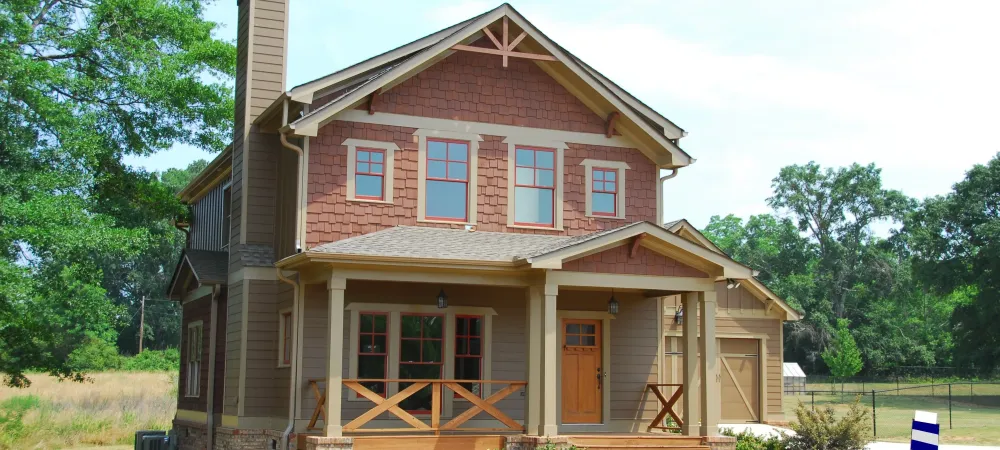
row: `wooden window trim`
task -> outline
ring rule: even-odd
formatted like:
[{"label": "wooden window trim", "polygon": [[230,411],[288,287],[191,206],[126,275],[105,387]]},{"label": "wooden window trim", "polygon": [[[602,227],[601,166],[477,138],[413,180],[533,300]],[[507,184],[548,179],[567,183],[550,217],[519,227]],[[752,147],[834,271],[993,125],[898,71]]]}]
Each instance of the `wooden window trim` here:
[{"label": "wooden window trim", "polygon": [[[521,187],[544,190],[548,190],[552,200],[552,222],[548,223],[522,222],[517,220],[515,208],[512,212],[514,215],[514,225],[547,228],[555,228],[556,218],[556,186],[559,182],[556,170],[558,154],[556,149],[521,145],[516,145],[514,152],[514,183],[515,191],[511,194],[516,196],[516,188]],[[553,160],[553,168],[541,168],[537,166],[537,152],[548,152],[552,154]],[[537,170],[551,170],[553,173],[553,181],[552,186],[537,185]],[[532,152],[532,166],[522,166],[517,163],[516,156],[518,150],[526,150]],[[523,184],[518,181],[517,172],[517,168],[528,168],[532,169],[532,184]]]},{"label": "wooden window trim", "polygon": [[[592,173],[590,189],[591,205],[594,205],[594,194],[602,193],[605,194],[611,194],[613,197],[613,204],[614,210],[611,212],[596,211],[592,210],[592,214],[596,216],[617,217],[618,215],[618,198],[620,186],[618,179],[618,170],[604,167],[592,167]],[[607,182],[607,174],[615,174],[615,190],[611,191],[603,189],[600,190],[594,189],[593,184],[597,181],[596,176],[599,171],[603,174],[602,185]]]},{"label": "wooden window trim", "polygon": [[[431,181],[457,183],[461,183],[465,184],[466,200],[463,205],[464,217],[445,217],[425,215],[425,220],[448,222],[465,223],[469,221],[469,198],[475,194],[470,191],[471,165],[473,164],[472,157],[471,142],[466,140],[435,138],[426,138],[427,151],[427,155],[424,162],[426,175],[424,188],[425,204],[429,203],[429,191],[426,184]],[[448,144],[462,144],[466,146],[466,161],[450,160],[450,155]],[[449,162],[461,163],[465,163],[466,169],[464,176],[464,180],[451,178]],[[445,159],[431,158],[429,148],[431,142],[439,142],[445,144]],[[441,161],[445,163],[445,177],[443,178],[430,176],[430,163],[433,161]]]},{"label": "wooden window trim", "polygon": [[[626,184],[626,177],[630,167],[627,163],[620,161],[609,161],[589,159],[585,159],[579,164],[585,168],[585,185],[584,189],[585,199],[585,216],[609,220],[626,220],[626,197],[627,193]],[[595,191],[593,187],[595,171],[616,172],[615,212],[613,215],[606,213],[593,211],[593,207],[594,203],[593,199]]]},{"label": "wooden window trim", "polygon": [[[347,147],[347,160],[346,164],[347,180],[347,201],[380,204],[393,204],[395,152],[400,150],[396,143],[349,138],[345,140],[340,144]],[[356,190],[357,166],[358,162],[356,157],[359,150],[366,151],[380,151],[383,153],[382,196],[380,200],[371,196],[356,196]]]},{"label": "wooden window trim", "polygon": [[[387,151],[383,149],[363,147],[357,147],[355,150],[355,168],[354,172],[355,188],[355,199],[385,201],[386,191],[386,167]],[[378,177],[381,179],[381,193],[378,197],[357,194],[357,180],[359,175]],[[372,162],[370,155],[368,161],[360,161],[357,155],[361,152],[366,152],[370,154],[377,153],[382,155],[382,163],[373,163],[382,165],[382,172],[374,172],[370,171]],[[369,163],[369,171],[361,171],[359,167],[363,163]]]}]

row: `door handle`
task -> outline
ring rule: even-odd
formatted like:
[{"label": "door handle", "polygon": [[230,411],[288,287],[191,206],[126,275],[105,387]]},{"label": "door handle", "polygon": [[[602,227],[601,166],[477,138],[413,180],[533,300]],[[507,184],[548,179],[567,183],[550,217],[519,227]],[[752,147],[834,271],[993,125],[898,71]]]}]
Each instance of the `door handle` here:
[{"label": "door handle", "polygon": [[596,375],[597,381],[597,389],[600,390],[602,389],[603,380],[602,377],[602,372],[600,366],[599,368],[598,366]]}]

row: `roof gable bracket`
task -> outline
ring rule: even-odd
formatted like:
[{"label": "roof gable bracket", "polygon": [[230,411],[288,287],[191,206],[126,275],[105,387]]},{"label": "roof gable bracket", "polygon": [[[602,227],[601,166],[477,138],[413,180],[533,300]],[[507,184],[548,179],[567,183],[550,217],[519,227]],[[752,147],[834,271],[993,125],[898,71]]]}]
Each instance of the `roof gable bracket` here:
[{"label": "roof gable bracket", "polygon": [[558,61],[555,57],[550,55],[520,52],[513,50],[527,35],[527,31],[522,31],[513,41],[509,41],[508,29],[509,25],[508,17],[504,16],[502,20],[503,26],[502,43],[497,39],[488,26],[482,28],[483,33],[492,41],[496,48],[492,49],[459,44],[452,46],[451,49],[456,50],[498,55],[502,56],[502,65],[505,69],[508,65],[508,58],[513,57],[549,61]]}]

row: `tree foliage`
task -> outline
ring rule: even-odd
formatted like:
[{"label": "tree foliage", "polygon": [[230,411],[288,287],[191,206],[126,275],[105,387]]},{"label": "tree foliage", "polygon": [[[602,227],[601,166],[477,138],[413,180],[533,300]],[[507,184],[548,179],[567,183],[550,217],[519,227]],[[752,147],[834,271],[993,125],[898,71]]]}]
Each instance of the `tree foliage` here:
[{"label": "tree foliage", "polygon": [[222,149],[230,134],[233,106],[232,89],[226,84],[235,68],[235,46],[211,37],[215,24],[202,19],[202,0],[11,0],[0,3],[0,260],[0,368],[8,384],[20,386],[29,382],[22,374],[28,368],[48,371],[59,376],[79,376],[65,363],[72,350],[91,337],[113,341],[128,312],[117,299],[134,290],[122,274],[136,269],[137,260],[177,232],[163,226],[164,221],[183,211],[172,191],[153,174],[123,164],[125,155],[148,155],[180,142],[211,150]]},{"label": "tree foliage", "polygon": [[857,374],[861,371],[863,364],[860,352],[848,326],[849,322],[845,319],[839,319],[834,338],[830,346],[822,354],[822,358],[829,368],[832,375],[839,378],[844,378],[851,377]]}]

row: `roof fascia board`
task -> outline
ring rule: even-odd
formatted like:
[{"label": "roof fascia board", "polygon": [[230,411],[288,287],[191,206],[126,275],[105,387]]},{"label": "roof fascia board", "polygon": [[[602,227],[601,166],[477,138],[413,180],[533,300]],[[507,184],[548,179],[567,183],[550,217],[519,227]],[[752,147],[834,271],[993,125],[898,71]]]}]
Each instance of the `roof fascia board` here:
[{"label": "roof fascia board", "polygon": [[498,8],[469,23],[464,27],[422,51],[423,54],[410,59],[394,68],[374,82],[367,86],[363,86],[342,98],[322,106],[312,113],[288,125],[297,135],[316,136],[319,127],[326,121],[332,120],[333,115],[343,110],[345,106],[361,100],[380,89],[386,84],[405,74],[450,48],[457,43],[503,16],[503,8]]},{"label": "roof fascia board", "polygon": [[184,203],[190,203],[198,200],[203,196],[229,174],[232,169],[231,163],[227,165],[223,163],[231,159],[232,149],[231,143],[214,159],[193,179],[182,189],[177,194],[177,198]]},{"label": "roof fascia board", "polygon": [[691,164],[691,157],[670,141],[663,135],[659,133],[642,120],[634,115],[634,111],[626,105],[602,83],[600,83],[563,51],[509,5],[505,4],[504,9],[508,16],[521,28],[526,31],[547,51],[558,59],[576,75],[611,102],[613,106],[643,131],[654,139],[657,143],[670,152],[673,159],[672,164],[676,166],[683,166]]},{"label": "roof fascia board", "polygon": [[293,88],[288,93],[292,100],[310,104],[314,99],[314,94],[326,88],[370,71],[378,67],[404,57],[415,52],[420,51],[463,28],[476,18],[472,18],[382,54],[329,75]]}]

